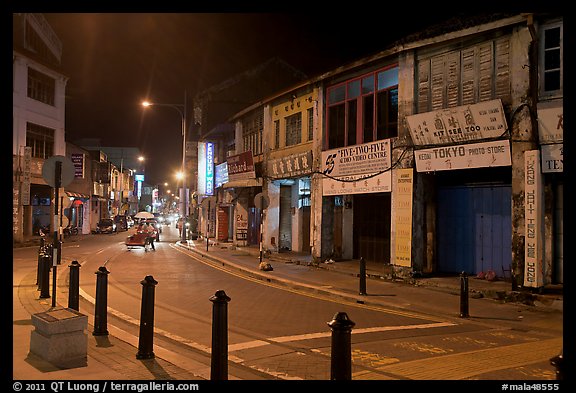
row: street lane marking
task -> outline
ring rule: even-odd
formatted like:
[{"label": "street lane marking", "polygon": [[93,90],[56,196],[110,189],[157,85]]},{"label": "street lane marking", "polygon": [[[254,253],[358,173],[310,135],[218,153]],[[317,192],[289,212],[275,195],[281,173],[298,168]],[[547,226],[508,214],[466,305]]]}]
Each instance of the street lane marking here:
[{"label": "street lane marking", "polygon": [[[229,345],[228,348],[230,352],[241,350],[254,348],[272,344],[273,343],[284,343],[330,337],[332,333],[330,332],[321,332],[319,333],[310,333],[298,335],[284,336],[269,338],[265,340],[257,340],[241,343]],[[352,330],[351,334],[363,334],[379,332],[392,331],[419,329],[425,329],[441,327],[455,326],[455,323],[447,322],[442,322],[438,323],[434,323],[413,325],[391,326],[374,327]]]}]

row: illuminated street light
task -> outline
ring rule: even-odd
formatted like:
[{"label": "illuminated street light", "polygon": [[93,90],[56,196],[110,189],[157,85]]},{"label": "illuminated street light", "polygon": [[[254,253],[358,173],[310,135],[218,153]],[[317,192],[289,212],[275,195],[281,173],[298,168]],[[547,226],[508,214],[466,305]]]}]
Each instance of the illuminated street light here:
[{"label": "illuminated street light", "polygon": [[[180,210],[182,217],[187,217],[187,208],[186,204],[187,198],[187,189],[185,172],[186,170],[186,104],[167,104],[155,103],[144,101],[141,105],[145,107],[154,106],[165,106],[170,107],[178,111],[181,117],[181,130],[183,139],[182,148],[182,180],[183,188],[181,201]],[[182,231],[182,241],[186,243],[186,231]],[[186,96],[184,101],[186,102]]]}]

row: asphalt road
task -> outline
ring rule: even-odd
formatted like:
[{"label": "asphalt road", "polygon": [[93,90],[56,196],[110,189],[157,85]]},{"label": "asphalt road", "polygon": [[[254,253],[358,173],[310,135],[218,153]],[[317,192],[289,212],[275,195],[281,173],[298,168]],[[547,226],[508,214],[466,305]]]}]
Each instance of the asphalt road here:
[{"label": "asphalt road", "polygon": [[[561,337],[561,327],[553,324],[542,329],[515,330],[504,320],[471,321],[388,307],[375,307],[302,291],[249,277],[210,262],[193,252],[174,246],[179,234],[175,228],[165,226],[155,252],[142,249],[127,249],[124,243],[126,232],[110,235],[97,235],[77,243],[65,244],[63,250],[63,268],[58,270],[66,282],[69,261],[76,260],[81,264],[80,275],[81,311],[93,318],[96,295],[97,269],[106,267],[108,319],[111,331],[138,338],[143,286],[141,282],[147,275],[156,279],[154,311],[155,344],[200,363],[210,365],[214,305],[210,298],[219,290],[223,290],[230,299],[227,306],[228,357],[232,373],[242,379],[290,379],[329,380],[332,349],[330,322],[336,313],[343,312],[354,322],[352,342],[352,373],[354,379],[467,379],[554,380],[553,369],[548,362],[535,362],[525,354],[539,350],[539,345]],[[468,361],[486,356],[485,369],[470,367]],[[511,367],[506,369],[498,366],[498,362],[509,362]]]}]

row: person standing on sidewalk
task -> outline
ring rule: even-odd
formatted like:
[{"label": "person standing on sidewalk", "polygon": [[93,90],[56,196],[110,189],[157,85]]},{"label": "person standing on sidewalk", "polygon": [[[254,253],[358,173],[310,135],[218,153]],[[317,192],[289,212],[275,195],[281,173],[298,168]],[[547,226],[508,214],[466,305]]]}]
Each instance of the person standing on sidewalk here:
[{"label": "person standing on sidewalk", "polygon": [[154,241],[156,237],[156,231],[155,227],[151,224],[146,225],[145,223],[146,226],[147,240],[153,250],[155,251],[155,248]]}]

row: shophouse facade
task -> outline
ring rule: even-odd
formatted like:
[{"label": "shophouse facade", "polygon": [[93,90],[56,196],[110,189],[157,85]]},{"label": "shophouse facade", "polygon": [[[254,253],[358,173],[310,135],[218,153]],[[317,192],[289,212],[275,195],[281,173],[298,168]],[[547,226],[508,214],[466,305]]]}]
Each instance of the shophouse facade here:
[{"label": "shophouse facade", "polygon": [[62,73],[61,65],[62,44],[42,14],[18,13],[13,15],[13,198],[13,242],[21,242],[33,235],[42,226],[50,226],[53,213],[53,190],[42,177],[42,169],[45,160],[54,155],[65,156],[65,91],[68,78]]},{"label": "shophouse facade", "polygon": [[[474,274],[492,272],[498,277],[512,280],[513,286],[537,287],[562,282],[563,208],[562,190],[563,184],[562,60],[562,20],[550,15],[517,14],[473,19],[468,26],[454,31],[449,24],[402,40],[379,54],[350,65],[324,79],[324,129],[321,173],[325,174],[350,175],[349,179],[322,178],[322,204],[322,227],[320,258],[363,258],[392,265],[397,274],[427,273]],[[391,153],[382,155],[381,167],[366,165],[375,170],[362,169],[370,156],[381,151]],[[381,179],[387,190],[374,193],[370,181],[389,172],[391,178]],[[347,184],[342,180],[354,180],[353,174],[368,178]],[[396,86],[386,74],[395,69]],[[356,163],[345,172],[347,163]],[[397,109],[397,118],[392,114],[394,105]],[[372,99],[372,85],[377,91]]]}]

